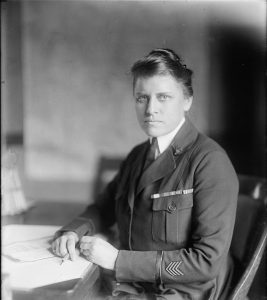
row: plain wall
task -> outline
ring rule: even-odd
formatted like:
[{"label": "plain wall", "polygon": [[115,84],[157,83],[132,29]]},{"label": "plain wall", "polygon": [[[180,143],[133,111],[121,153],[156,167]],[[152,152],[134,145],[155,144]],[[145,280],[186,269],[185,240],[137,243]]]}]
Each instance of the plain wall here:
[{"label": "plain wall", "polygon": [[1,2],[1,77],[1,104],[2,109],[1,116],[1,127],[2,136],[9,135],[17,135],[22,134],[23,128],[23,107],[22,74],[22,45],[21,22],[21,7],[18,2],[12,2],[6,3]]}]

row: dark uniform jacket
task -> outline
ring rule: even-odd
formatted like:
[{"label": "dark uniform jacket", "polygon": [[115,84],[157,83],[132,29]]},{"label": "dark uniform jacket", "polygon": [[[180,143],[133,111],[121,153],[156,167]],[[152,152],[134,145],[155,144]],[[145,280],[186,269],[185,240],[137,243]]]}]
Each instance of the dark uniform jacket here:
[{"label": "dark uniform jacket", "polygon": [[238,188],[238,182],[236,174],[229,159],[223,149],[214,141],[198,132],[191,122],[187,119],[171,144],[147,169],[143,171],[144,158],[149,145],[148,141],[134,148],[123,163],[117,175],[94,204],[89,206],[85,212],[62,229],[77,232],[80,237],[86,234],[91,235],[117,222],[119,230],[120,249],[115,266],[115,275],[117,282],[121,283],[118,288],[129,290],[148,289],[156,294],[161,294],[168,299],[190,299],[203,300],[225,299],[231,277],[231,263],[228,252],[231,241],[235,218]]}]

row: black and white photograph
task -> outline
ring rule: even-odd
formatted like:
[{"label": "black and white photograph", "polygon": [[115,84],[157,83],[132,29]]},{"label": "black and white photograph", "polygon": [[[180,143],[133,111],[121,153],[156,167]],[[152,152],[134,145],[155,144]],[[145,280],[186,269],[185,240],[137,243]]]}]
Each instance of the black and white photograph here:
[{"label": "black and white photograph", "polygon": [[267,200],[266,53],[266,2],[262,0],[60,0],[1,0],[1,252],[2,300],[267,300],[267,262],[266,258],[267,230]]}]

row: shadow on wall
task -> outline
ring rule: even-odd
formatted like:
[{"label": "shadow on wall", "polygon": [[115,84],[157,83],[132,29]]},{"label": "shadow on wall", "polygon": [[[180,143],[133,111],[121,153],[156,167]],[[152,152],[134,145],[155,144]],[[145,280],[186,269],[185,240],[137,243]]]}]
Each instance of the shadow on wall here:
[{"label": "shadow on wall", "polygon": [[[235,28],[215,25],[211,27],[211,35],[214,39],[214,43],[211,43],[211,67],[210,78],[216,88],[211,89],[212,93],[210,99],[211,110],[216,110],[216,103],[220,103],[220,118],[225,121],[220,124],[220,129],[216,133],[211,129],[211,135],[223,146],[230,156],[238,173],[258,176],[262,176],[266,175],[265,154],[265,86],[264,78],[265,69],[265,62],[264,41],[257,31],[250,28]],[[210,119],[217,115],[210,114]],[[216,124],[216,120],[211,119],[211,122]],[[213,80],[220,80],[219,84]],[[219,73],[219,77],[214,75]]]}]

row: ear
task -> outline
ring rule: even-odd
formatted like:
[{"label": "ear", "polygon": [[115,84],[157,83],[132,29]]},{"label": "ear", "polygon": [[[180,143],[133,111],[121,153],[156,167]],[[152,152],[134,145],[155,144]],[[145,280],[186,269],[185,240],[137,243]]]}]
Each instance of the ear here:
[{"label": "ear", "polygon": [[183,104],[184,110],[185,112],[189,111],[191,107],[193,100],[193,96],[189,97],[184,98],[184,106]]}]

